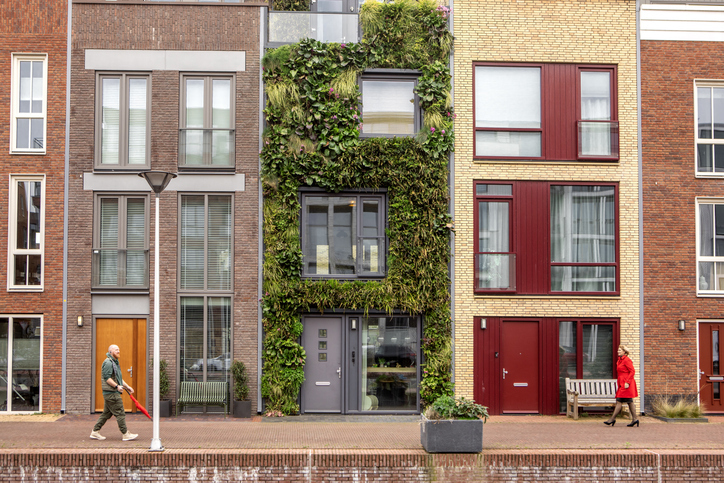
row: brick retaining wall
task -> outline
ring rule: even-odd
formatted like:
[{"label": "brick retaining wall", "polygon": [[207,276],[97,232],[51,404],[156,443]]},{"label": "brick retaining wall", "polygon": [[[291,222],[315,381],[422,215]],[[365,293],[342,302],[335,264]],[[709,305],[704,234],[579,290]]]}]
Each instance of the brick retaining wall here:
[{"label": "brick retaining wall", "polygon": [[141,450],[118,452],[108,451],[29,450],[23,453],[0,451],[0,480],[14,482],[37,481],[92,481],[96,482],[137,481],[185,481],[314,482],[321,481],[400,482],[537,481],[577,481],[600,482],[626,481],[647,482],[670,481],[724,481],[724,453],[697,454],[658,454],[643,450],[597,453],[570,452],[504,452],[486,451],[481,454],[432,455],[421,451],[341,451],[337,450],[229,451],[188,452],[180,450],[152,453]]}]

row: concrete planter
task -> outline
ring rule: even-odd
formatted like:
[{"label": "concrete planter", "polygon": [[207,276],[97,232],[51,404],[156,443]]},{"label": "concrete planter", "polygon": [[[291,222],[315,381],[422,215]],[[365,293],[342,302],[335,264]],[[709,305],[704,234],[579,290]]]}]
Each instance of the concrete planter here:
[{"label": "concrete planter", "polygon": [[233,416],[236,418],[251,418],[251,401],[233,401]]},{"label": "concrete planter", "polygon": [[171,415],[171,410],[172,404],[171,400],[161,400],[159,403],[159,416],[162,417],[170,417]]},{"label": "concrete planter", "polygon": [[478,453],[482,451],[483,427],[484,421],[480,419],[470,420],[430,420],[422,416],[421,427],[421,443],[424,449],[430,453]]}]

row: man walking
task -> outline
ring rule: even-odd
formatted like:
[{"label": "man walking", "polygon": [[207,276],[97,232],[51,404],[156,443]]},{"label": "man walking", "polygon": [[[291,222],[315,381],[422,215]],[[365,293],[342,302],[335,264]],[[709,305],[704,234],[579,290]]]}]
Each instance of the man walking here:
[{"label": "man walking", "polygon": [[115,416],[120,430],[123,435],[123,441],[128,441],[136,439],[138,435],[129,432],[126,426],[124,406],[121,394],[124,388],[132,395],[134,392],[133,388],[127,384],[123,382],[119,362],[120,350],[117,345],[111,345],[108,350],[107,357],[102,364],[101,371],[101,382],[104,400],[104,410],[94,427],[90,435],[91,439],[103,440],[107,438],[98,433],[102,427],[111,416]]}]

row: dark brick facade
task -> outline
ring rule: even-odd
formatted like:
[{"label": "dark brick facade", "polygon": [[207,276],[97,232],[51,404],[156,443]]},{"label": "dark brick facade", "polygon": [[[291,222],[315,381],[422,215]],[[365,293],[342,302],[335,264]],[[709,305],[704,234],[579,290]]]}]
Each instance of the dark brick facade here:
[{"label": "dark brick facade", "polygon": [[[67,21],[68,5],[66,0],[47,1],[39,0],[13,0],[0,3],[0,83],[3,87],[0,92],[0,181],[0,211],[2,218],[0,225],[0,287],[0,314],[9,315],[33,314],[42,316],[42,378],[41,395],[43,412],[61,412],[61,393],[63,282],[63,252],[65,139],[67,56]],[[11,292],[7,291],[8,269],[8,244],[9,178],[11,174],[45,175],[45,209],[44,264],[44,290],[40,292]],[[10,154],[11,73],[13,53],[46,54],[48,71],[47,88],[47,126],[45,136],[46,154]]]},{"label": "dark brick facade", "polygon": [[34,479],[45,481],[90,480],[99,482],[124,480],[183,481],[326,482],[410,482],[535,481],[539,482],[582,481],[610,482],[719,481],[724,477],[724,457],[720,454],[658,454],[638,450],[610,453],[570,451],[563,454],[526,452],[486,451],[481,454],[427,454],[422,451],[394,451],[364,452],[338,450],[256,451],[252,452],[220,450],[196,453],[169,451],[162,453],[132,453],[76,451],[72,452],[45,450],[41,452],[0,454],[0,479],[19,482]]},{"label": "dark brick facade", "polygon": [[[698,391],[697,366],[697,319],[719,319],[723,318],[721,298],[697,297],[696,264],[696,197],[721,197],[724,193],[724,179],[695,178],[695,106],[694,79],[724,79],[724,65],[717,61],[724,53],[724,44],[720,42],[641,41],[641,83],[643,162],[644,291],[645,383],[647,408],[657,395],[696,395]],[[676,322],[681,319],[686,321],[686,331],[678,331]]]},{"label": "dark brick facade", "polygon": [[[72,104],[70,138],[71,154],[69,197],[70,227],[74,234],[69,243],[69,326],[68,343],[69,359],[76,361],[68,370],[68,412],[92,412],[93,334],[90,325],[79,329],[74,323],[76,315],[91,316],[91,259],[94,192],[84,189],[83,175],[94,170],[95,71],[85,69],[85,49],[224,51],[244,51],[246,56],[245,71],[236,73],[236,173],[245,175],[244,191],[234,192],[234,271],[232,304],[233,356],[245,363],[249,374],[250,394],[256,410],[257,376],[258,264],[258,216],[259,52],[260,8],[247,5],[152,4],[148,2],[135,4],[83,3],[73,4],[72,72],[71,89]],[[170,398],[175,399],[178,378],[177,265],[177,220],[179,193],[168,190],[161,195],[160,251],[161,267],[160,276],[161,358],[168,360],[171,385]],[[177,172],[178,166],[180,71],[155,71],[151,72],[151,169]],[[153,309],[154,198],[150,198],[151,273],[148,360],[151,360]],[[150,406],[152,373],[148,371],[148,400]]]}]

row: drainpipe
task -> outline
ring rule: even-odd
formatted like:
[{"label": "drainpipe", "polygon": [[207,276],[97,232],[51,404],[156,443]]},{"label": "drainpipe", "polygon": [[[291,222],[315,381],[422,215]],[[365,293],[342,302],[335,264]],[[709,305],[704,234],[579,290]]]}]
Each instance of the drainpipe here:
[{"label": "drainpipe", "polygon": [[637,90],[637,126],[638,140],[637,144],[638,154],[638,196],[639,230],[639,302],[640,306],[639,335],[639,359],[640,389],[640,411],[643,415],[645,411],[644,356],[644,343],[645,339],[644,332],[644,259],[643,201],[642,184],[643,177],[642,166],[642,131],[641,108],[641,63],[640,40],[640,22],[641,0],[636,0],[636,68]]},{"label": "drainpipe", "polygon": [[62,350],[61,373],[61,413],[65,413],[66,405],[66,382],[67,360],[67,305],[68,247],[68,213],[69,171],[69,137],[70,115],[70,106],[71,92],[70,88],[71,74],[71,51],[72,29],[72,0],[66,0],[68,5],[67,22],[66,82],[65,137],[64,170],[64,177],[63,204],[64,208],[63,239],[63,263],[62,296],[63,301],[62,312]]},{"label": "drainpipe", "polygon": [[[259,61],[259,97],[258,132],[258,145],[260,154],[263,146],[263,129],[264,90],[263,79],[261,65],[262,60],[265,50],[265,42],[267,23],[267,7],[260,7]],[[258,166],[258,284],[258,299],[262,299],[263,293],[263,251],[264,247],[263,242],[263,190],[261,174],[261,157],[259,157]],[[262,370],[263,328],[261,306],[258,302],[257,341],[257,411],[262,412],[261,380]]]},{"label": "drainpipe", "polygon": [[[451,232],[451,259],[449,263],[451,308],[450,310],[451,318],[451,332],[452,364],[451,368],[452,374],[452,382],[455,383],[455,362],[456,358],[455,343],[455,264],[453,263],[455,250],[455,232]],[[449,154],[449,175],[448,182],[450,202],[450,213],[454,222],[455,216],[455,184],[454,151]],[[450,56],[451,90],[452,105],[454,109],[454,50],[451,50]],[[452,35],[454,32],[453,0],[449,0],[450,15],[449,20],[449,30]]]}]

